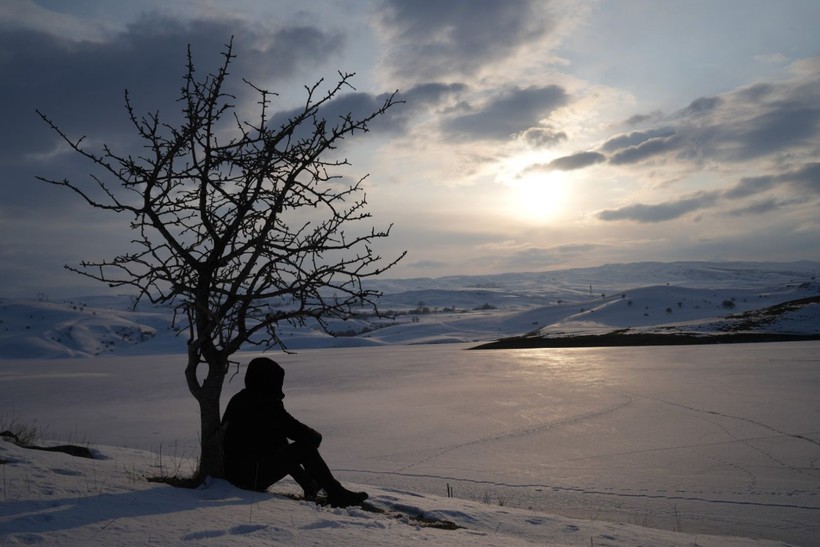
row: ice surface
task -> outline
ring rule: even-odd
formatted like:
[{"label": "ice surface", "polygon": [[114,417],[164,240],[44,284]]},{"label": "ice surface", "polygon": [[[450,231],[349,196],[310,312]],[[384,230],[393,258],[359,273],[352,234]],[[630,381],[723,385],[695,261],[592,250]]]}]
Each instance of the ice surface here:
[{"label": "ice surface", "polygon": [[[256,540],[324,544],[408,544],[421,538],[439,544],[511,545],[528,542],[575,545],[750,545],[728,536],[755,537],[810,546],[820,535],[820,342],[674,347],[467,351],[465,345],[393,346],[302,351],[294,355],[273,354],[287,370],[285,404],[292,413],[324,434],[323,452],[342,480],[371,491],[375,503],[388,510],[411,510],[465,527],[456,531],[430,530],[360,511],[331,511],[265,494],[255,498],[220,482],[201,492],[178,491],[139,481],[129,469],[188,466],[196,451],[198,420],[196,405],[185,389],[183,356],[108,357],[62,360],[0,360],[1,413],[35,421],[57,440],[86,440],[109,459],[88,461],[3,446],[5,480],[0,542],[41,538],[47,542],[79,540],[90,545],[118,536],[123,544],[252,543]],[[242,368],[225,389],[223,402],[241,387]],[[272,488],[281,494],[294,486],[286,483]],[[149,450],[148,454],[111,447]],[[254,353],[238,356],[245,364]]]}]

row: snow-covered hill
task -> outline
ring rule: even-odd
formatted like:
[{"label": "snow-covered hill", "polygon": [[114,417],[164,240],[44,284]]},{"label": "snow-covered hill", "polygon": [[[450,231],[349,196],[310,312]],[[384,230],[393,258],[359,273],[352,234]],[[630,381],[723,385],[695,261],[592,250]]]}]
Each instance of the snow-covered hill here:
[{"label": "snow-covered hill", "polygon": [[[124,545],[216,545],[249,546],[274,544],[295,545],[446,545],[450,546],[605,545],[625,547],[633,545],[759,547],[784,545],[780,542],[727,536],[697,535],[610,522],[562,517],[475,501],[369,487],[372,500],[369,511],[357,507],[338,509],[287,499],[286,493],[296,494],[300,489],[288,478],[277,486],[278,492],[255,493],[241,490],[217,479],[196,490],[182,489],[143,480],[163,474],[162,461],[156,454],[126,448],[104,447],[94,448],[95,459],[74,458],[61,453],[27,450],[0,440],[0,465],[5,469],[4,492],[7,501],[0,517],[0,542],[11,545],[52,544],[93,546]],[[170,459],[171,465],[191,466],[194,462]]]},{"label": "snow-covered hill", "polygon": [[[298,329],[282,324],[281,336],[290,349],[421,343],[480,342],[529,334],[546,337],[599,334],[615,331],[704,333],[750,328],[751,313],[791,301],[804,300],[820,294],[815,274],[820,262],[752,263],[677,262],[621,264],[549,272],[372,281],[372,286],[384,293],[379,307],[392,318],[377,318],[365,315],[330,322],[334,337],[313,325]],[[182,352],[185,341],[173,330],[173,309],[142,306],[134,311],[131,296],[98,296],[55,301],[42,295],[35,299],[7,298],[0,300],[0,358],[50,358],[116,354],[154,354]],[[753,324],[753,331],[814,335],[820,333],[820,304],[809,302]]]}]

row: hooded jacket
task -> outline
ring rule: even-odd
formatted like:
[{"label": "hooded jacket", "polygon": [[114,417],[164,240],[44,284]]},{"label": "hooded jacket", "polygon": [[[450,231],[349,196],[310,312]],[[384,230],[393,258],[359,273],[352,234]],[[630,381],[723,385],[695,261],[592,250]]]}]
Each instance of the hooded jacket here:
[{"label": "hooded jacket", "polygon": [[255,358],[249,363],[245,378],[245,388],[232,397],[223,416],[222,425],[224,433],[223,445],[225,457],[225,469],[228,480],[238,479],[245,476],[249,469],[255,469],[259,465],[275,465],[277,452],[289,444],[289,440],[318,447],[322,438],[321,434],[292,417],[284,408],[282,387],[285,371],[273,360],[266,358]]}]

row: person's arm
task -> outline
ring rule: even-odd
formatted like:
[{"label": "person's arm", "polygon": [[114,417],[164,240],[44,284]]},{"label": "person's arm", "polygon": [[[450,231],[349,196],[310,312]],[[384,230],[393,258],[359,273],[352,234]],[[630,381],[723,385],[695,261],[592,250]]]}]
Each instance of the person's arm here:
[{"label": "person's arm", "polygon": [[283,406],[282,411],[282,422],[284,426],[284,432],[288,438],[296,442],[302,442],[318,448],[322,441],[322,436],[319,432],[300,422],[287,412]]}]

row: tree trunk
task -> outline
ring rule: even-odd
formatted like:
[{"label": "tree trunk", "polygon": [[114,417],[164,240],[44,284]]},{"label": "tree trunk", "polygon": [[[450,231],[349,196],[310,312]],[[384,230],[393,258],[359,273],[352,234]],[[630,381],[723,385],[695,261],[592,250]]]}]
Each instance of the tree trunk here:
[{"label": "tree trunk", "polygon": [[224,473],[222,441],[220,400],[225,374],[226,367],[221,363],[208,363],[208,375],[200,385],[196,375],[196,369],[198,364],[198,358],[191,356],[185,374],[191,392],[198,402],[200,411],[200,458],[198,474],[198,479],[203,480],[207,477],[218,478],[224,478]]},{"label": "tree trunk", "polygon": [[222,433],[220,427],[221,420],[220,407],[220,399],[221,385],[218,390],[208,389],[202,391],[202,397],[198,399],[201,421],[201,452],[199,470],[199,479],[203,481],[206,477],[223,478],[225,474],[223,460]]}]

